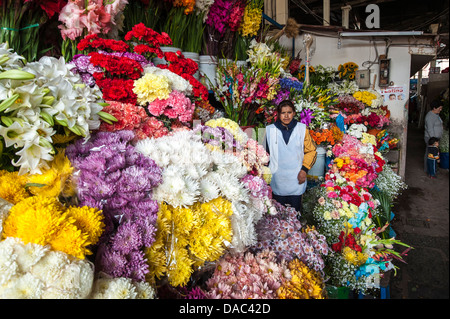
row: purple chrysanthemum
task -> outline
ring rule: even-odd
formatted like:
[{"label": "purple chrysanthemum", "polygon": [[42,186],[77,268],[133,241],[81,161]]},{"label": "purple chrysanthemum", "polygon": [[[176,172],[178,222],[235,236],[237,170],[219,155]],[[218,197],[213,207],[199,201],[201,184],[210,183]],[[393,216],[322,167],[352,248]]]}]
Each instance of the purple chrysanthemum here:
[{"label": "purple chrysanthemum", "polygon": [[138,225],[136,223],[126,222],[128,223],[123,223],[118,227],[117,231],[111,240],[111,245],[112,249],[121,253],[122,254],[128,254],[134,250],[138,250],[142,245],[142,236],[139,229]]},{"label": "purple chrysanthemum", "polygon": [[138,281],[145,281],[145,276],[149,271],[149,266],[146,261],[145,254],[139,250],[135,250],[126,255],[127,260],[127,264],[125,270],[124,276]]}]

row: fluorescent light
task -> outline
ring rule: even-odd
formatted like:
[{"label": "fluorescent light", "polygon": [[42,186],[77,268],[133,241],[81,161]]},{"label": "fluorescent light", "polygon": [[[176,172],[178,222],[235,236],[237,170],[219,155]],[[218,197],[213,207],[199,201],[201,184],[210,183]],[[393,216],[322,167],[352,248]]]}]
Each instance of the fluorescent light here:
[{"label": "fluorescent light", "polygon": [[351,37],[370,36],[408,36],[423,35],[423,31],[376,31],[374,32],[340,32],[339,35],[343,37]]}]

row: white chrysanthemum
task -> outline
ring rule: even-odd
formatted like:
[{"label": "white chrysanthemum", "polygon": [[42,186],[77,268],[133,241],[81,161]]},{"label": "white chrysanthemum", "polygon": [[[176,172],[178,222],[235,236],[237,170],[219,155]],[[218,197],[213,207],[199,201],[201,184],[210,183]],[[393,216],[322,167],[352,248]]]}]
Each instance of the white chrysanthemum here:
[{"label": "white chrysanthemum", "polygon": [[24,274],[26,275],[14,277],[9,283],[5,285],[0,287],[0,299],[40,299],[44,285],[41,280],[29,273]]},{"label": "white chrysanthemum", "polygon": [[6,283],[14,276],[19,272],[19,268],[16,262],[17,255],[14,252],[14,247],[13,249],[14,241],[8,238],[5,240],[0,242],[0,286]]},{"label": "white chrysanthemum", "polygon": [[213,175],[208,174],[208,175],[201,179],[200,182],[200,191],[202,199],[205,202],[211,201],[211,200],[216,198],[219,197],[219,193],[220,191],[217,185],[213,179]]},{"label": "white chrysanthemum", "polygon": [[156,298],[156,294],[155,290],[149,283],[145,282],[134,282],[134,286],[135,284],[137,294],[136,299],[154,299]]},{"label": "white chrysanthemum", "polygon": [[46,287],[48,288],[44,288],[42,292],[41,299],[64,299],[68,300],[79,299],[79,294],[75,291],[67,290],[63,290],[53,287]]},{"label": "white chrysanthemum", "polygon": [[95,290],[93,294],[93,299],[136,299],[137,295],[136,288],[133,284],[131,279],[121,277],[117,278],[110,279],[102,278],[97,280],[100,284],[101,291]]},{"label": "white chrysanthemum", "polygon": [[48,251],[47,254],[40,259],[37,264],[32,267],[31,272],[33,275],[40,279],[45,283],[50,284],[56,280],[63,272],[65,267],[70,263],[68,255],[58,251]]},{"label": "white chrysanthemum", "polygon": [[241,178],[247,174],[247,169],[245,165],[240,161],[238,157],[232,154],[226,153],[219,151],[211,151],[211,155],[213,162],[216,168],[215,170],[224,174],[231,174],[237,178]]},{"label": "white chrysanthemum", "polygon": [[31,268],[33,266],[50,250],[49,246],[44,246],[37,244],[33,243],[29,243],[25,245],[21,242],[14,246],[14,251],[17,256],[17,262],[21,272],[28,272]]},{"label": "white chrysanthemum", "polygon": [[51,286],[62,291],[66,291],[77,298],[85,298],[89,295],[93,282],[93,275],[94,277],[93,268],[90,266],[88,261],[81,260],[77,260],[67,265],[63,270],[60,276],[57,277],[55,281],[51,283]]}]

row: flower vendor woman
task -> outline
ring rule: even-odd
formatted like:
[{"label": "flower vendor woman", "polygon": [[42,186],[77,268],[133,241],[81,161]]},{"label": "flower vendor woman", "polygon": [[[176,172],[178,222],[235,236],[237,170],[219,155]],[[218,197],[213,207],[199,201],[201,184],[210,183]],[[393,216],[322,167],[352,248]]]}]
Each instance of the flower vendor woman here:
[{"label": "flower vendor woman", "polygon": [[275,123],[267,126],[265,134],[265,146],[267,151],[270,155],[269,167],[272,174],[271,185],[274,199],[284,205],[288,204],[300,212],[301,210],[301,196],[305,192],[307,183],[306,179],[308,170],[314,165],[317,156],[316,147],[305,124],[299,122],[294,119],[295,113],[295,107],[291,101],[283,100],[277,107],[277,119]]}]

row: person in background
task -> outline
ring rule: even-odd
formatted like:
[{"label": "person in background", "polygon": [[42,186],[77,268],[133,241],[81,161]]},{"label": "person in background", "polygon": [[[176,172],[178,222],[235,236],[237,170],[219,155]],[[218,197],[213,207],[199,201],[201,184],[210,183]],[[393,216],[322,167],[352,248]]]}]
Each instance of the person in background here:
[{"label": "person in background", "polygon": [[307,173],[315,163],[317,155],[316,146],[305,124],[301,123],[294,119],[295,113],[295,108],[292,102],[288,100],[283,100],[277,107],[277,119],[275,123],[267,126],[266,128],[263,145],[270,156],[269,167],[272,173],[272,177],[270,185],[272,189],[273,198],[281,204],[293,206],[300,213],[302,205],[301,203],[302,195],[306,190],[307,182]]},{"label": "person in background", "polygon": [[431,109],[426,115],[425,120],[425,125],[424,138],[426,146],[424,162],[424,169],[427,173],[427,168],[428,142],[431,137],[435,137],[439,139],[442,137],[443,129],[443,121],[439,115],[442,110],[443,106],[440,100],[436,100],[438,99],[432,101],[430,105]]},{"label": "person in background", "polygon": [[437,163],[439,163],[439,139],[435,137],[431,137],[428,141],[427,156],[427,166],[428,176],[433,179],[437,178],[436,177],[436,173]]}]

